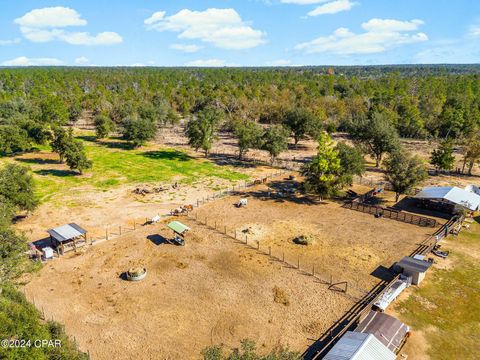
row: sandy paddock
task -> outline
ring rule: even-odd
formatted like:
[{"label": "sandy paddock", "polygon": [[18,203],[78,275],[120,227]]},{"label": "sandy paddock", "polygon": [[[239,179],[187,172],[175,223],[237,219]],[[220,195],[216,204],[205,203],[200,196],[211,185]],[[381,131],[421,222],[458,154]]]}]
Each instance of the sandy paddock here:
[{"label": "sandy paddock", "polygon": [[[194,212],[191,219],[181,218],[192,228],[185,247],[177,247],[164,242],[157,234],[167,238],[173,234],[162,224],[146,226],[112,240],[87,247],[84,253],[67,255],[48,263],[25,287],[27,295],[46,316],[65,324],[67,333],[75,337],[82,350],[89,351],[93,359],[197,359],[205,346],[224,343],[227,347],[238,346],[241,339],[248,338],[256,340],[261,350],[267,351],[280,344],[302,352],[355,303],[349,296],[329,290],[326,285],[303,273],[197,223],[192,217],[207,218],[212,226],[216,220],[218,228],[248,236],[250,243],[260,242],[261,250],[266,251],[270,245],[273,254],[279,256],[284,252],[286,260],[295,265],[300,256],[302,269],[309,270],[314,263],[317,272],[328,278],[331,273],[335,280],[349,281],[352,293],[357,289],[368,289],[379,280],[369,274],[380,265],[388,267],[395,261],[409,253],[433,230],[348,210],[333,202],[305,203],[303,199],[275,199],[265,196],[268,186],[260,185],[243,194],[228,197],[206,204]],[[147,278],[139,283],[127,282],[120,277],[129,267],[144,265],[148,270]],[[308,235],[315,241],[311,246],[294,245],[292,239],[299,235]],[[237,209],[234,203],[248,194],[248,207]],[[280,300],[274,296],[280,291]]]},{"label": "sandy paddock", "polygon": [[[310,276],[303,275],[222,236],[189,221],[193,229],[184,248],[158,242],[160,238],[149,236],[159,233],[166,237],[171,235],[164,225],[149,226],[123,236],[88,248],[83,255],[72,254],[50,262],[25,287],[26,294],[46,316],[65,324],[67,333],[75,338],[81,349],[89,351],[93,359],[197,359],[205,346],[222,343],[229,347],[237,346],[242,338],[255,339],[261,350],[268,350],[280,344],[302,351],[354,303],[347,297],[329,290]],[[126,282],[119,277],[129,266],[144,265],[149,270],[146,279],[138,283]],[[274,300],[274,288],[286,295],[279,302]]]},{"label": "sandy paddock", "polygon": [[[317,273],[328,280],[332,274],[334,281],[348,281],[354,288],[368,290],[379,280],[369,274],[380,266],[390,267],[393,263],[414,250],[418,244],[434,232],[437,228],[426,228],[382,218],[378,219],[371,215],[343,208],[340,203],[329,201],[312,204],[300,197],[286,198],[274,198],[266,196],[270,189],[266,186],[259,186],[253,190],[207,204],[197,210],[197,218],[204,222],[207,218],[209,224],[217,223],[218,228],[236,229],[238,238],[247,238],[254,246],[258,240],[261,248],[265,251],[270,247],[273,254],[282,257],[284,252],[286,260],[295,266],[300,258],[301,267],[310,270],[314,264]],[[295,244],[292,239],[304,234],[314,241],[312,245],[304,246]],[[248,200],[248,207],[237,208],[233,205],[244,195]],[[366,192],[369,188],[356,185],[355,190],[361,193]],[[437,219],[441,224],[446,220]]]}]

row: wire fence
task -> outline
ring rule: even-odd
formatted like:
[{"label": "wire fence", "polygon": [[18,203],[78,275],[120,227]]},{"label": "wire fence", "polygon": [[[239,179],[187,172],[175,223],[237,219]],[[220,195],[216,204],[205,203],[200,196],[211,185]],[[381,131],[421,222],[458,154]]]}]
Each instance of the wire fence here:
[{"label": "wire fence", "polygon": [[247,234],[234,228],[231,228],[224,224],[214,219],[207,217],[199,217],[198,213],[188,214],[187,218],[207,228],[255,251],[259,254],[268,256],[270,260],[276,261],[282,263],[285,267],[296,270],[302,274],[311,276],[317,282],[328,286],[328,289],[339,293],[353,301],[358,301],[364,296],[368,294],[367,290],[358,287],[350,282],[342,280],[335,274],[328,274],[320,272],[320,268],[313,263],[304,263],[300,256],[294,258],[284,252],[286,251],[270,246],[262,245],[260,241],[251,239]]}]

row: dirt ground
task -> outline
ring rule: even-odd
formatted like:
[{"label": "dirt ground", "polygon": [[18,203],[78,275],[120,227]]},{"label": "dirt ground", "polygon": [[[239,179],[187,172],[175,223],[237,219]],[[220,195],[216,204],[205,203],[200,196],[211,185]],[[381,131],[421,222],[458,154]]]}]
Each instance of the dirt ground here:
[{"label": "dirt ground", "polygon": [[[336,202],[312,202],[299,196],[279,197],[279,189],[294,188],[295,182],[280,178],[268,185],[259,185],[244,192],[208,203],[196,210],[189,219],[182,217],[182,221],[192,228],[185,247],[177,247],[164,242],[172,235],[163,224],[147,226],[87,248],[78,255],[72,253],[48,263],[25,287],[27,297],[49,317],[65,324],[67,333],[75,338],[82,350],[89,351],[93,359],[197,359],[205,346],[224,343],[227,347],[238,346],[241,338],[255,339],[262,352],[280,345],[302,352],[355,303],[348,295],[328,290],[328,286],[303,273],[201,225],[192,218],[207,219],[210,226],[216,222],[219,229],[226,227],[230,234],[236,229],[239,238],[245,235],[250,244],[260,241],[260,250],[264,252],[270,247],[273,255],[280,258],[283,253],[287,262],[296,265],[299,258],[301,267],[307,272],[315,265],[316,273],[326,280],[332,275],[334,281],[349,281],[349,296],[359,296],[380,280],[370,274],[380,266],[388,267],[402,256],[408,254],[433,230],[344,209]],[[135,266],[145,266],[148,270],[147,279],[138,283],[130,283],[120,278],[123,271]],[[142,204],[128,203],[128,198],[123,200],[126,206],[109,204],[113,211],[135,211],[136,206],[145,210]],[[89,224],[95,224],[95,213],[105,217],[97,206],[85,210],[77,209],[79,216],[91,216]],[[292,239],[306,234],[313,244],[306,246],[294,244]],[[245,195],[248,199],[248,207],[238,208],[233,205]],[[31,221],[48,221],[51,214],[44,214],[39,218],[32,217]],[[369,188],[357,185],[354,190],[361,193]],[[99,199],[91,198],[92,203],[98,205]]]},{"label": "dirt ground", "polygon": [[[332,275],[334,281],[346,281],[357,290],[367,291],[380,279],[369,275],[380,266],[388,268],[401,257],[409,254],[429,235],[437,229],[420,227],[388,219],[378,219],[371,215],[343,208],[340,202],[326,201],[315,204],[300,196],[282,198],[276,197],[273,188],[294,186],[295,182],[283,181],[279,184],[261,185],[250,191],[210,203],[196,210],[197,218],[203,222],[207,220],[209,224],[217,223],[218,228],[223,229],[225,225],[229,231],[237,230],[237,236],[254,244],[258,241],[261,250],[268,251],[269,246],[274,255],[281,257],[285,254],[285,260],[296,266],[299,259],[302,267],[310,271],[314,265],[319,275],[327,281]],[[312,241],[310,245],[297,245],[292,240],[299,236],[306,236]],[[249,204],[242,208],[236,208],[233,204],[246,195]],[[366,192],[369,188],[357,185],[353,188],[358,192]],[[442,224],[446,220],[438,219]],[[359,292],[353,292],[357,297]]]},{"label": "dirt ground", "polygon": [[[328,290],[326,286],[256,252],[190,221],[186,221],[192,228],[185,247],[179,247],[165,243],[159,235],[169,238],[171,234],[164,225],[147,226],[113,240],[89,247],[83,255],[71,254],[48,263],[25,287],[27,297],[43,310],[47,319],[52,318],[65,324],[67,333],[75,338],[82,350],[89,351],[92,359],[197,359],[205,346],[224,343],[228,347],[239,346],[240,339],[249,338],[256,340],[262,352],[280,345],[288,346],[301,352],[322,332],[353,304],[351,300],[339,293]],[[122,272],[133,266],[144,266],[149,270],[146,279],[137,283],[127,282],[120,277]]]}]

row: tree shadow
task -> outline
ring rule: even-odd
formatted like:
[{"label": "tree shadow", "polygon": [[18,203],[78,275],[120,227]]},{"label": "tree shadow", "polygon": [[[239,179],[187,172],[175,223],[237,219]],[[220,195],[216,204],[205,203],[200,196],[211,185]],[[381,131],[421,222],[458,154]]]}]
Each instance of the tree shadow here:
[{"label": "tree shadow", "polygon": [[301,183],[294,180],[284,179],[270,182],[269,181],[267,189],[257,189],[246,192],[246,194],[264,201],[272,200],[279,203],[284,203],[288,202],[305,205],[315,205],[326,204],[325,202],[307,195],[302,192]]},{"label": "tree shadow", "polygon": [[160,150],[156,151],[150,151],[144,152],[138,155],[140,155],[151,159],[158,160],[169,160],[184,161],[188,161],[193,159],[192,157],[182,152],[174,150],[175,151],[167,150]]},{"label": "tree shadow", "polygon": [[88,135],[84,135],[80,136],[77,136],[77,138],[87,142],[98,144],[98,145],[113,149],[121,149],[130,150],[134,148],[133,144],[124,140],[123,141],[121,137],[115,137],[109,138],[113,140],[110,140],[98,139],[94,136]]},{"label": "tree shadow", "polygon": [[245,168],[256,168],[257,164],[253,163],[252,161],[246,160],[240,160],[237,156],[228,154],[213,154],[209,155],[208,159],[215,163],[216,165],[223,166],[229,166]]},{"label": "tree shadow", "polygon": [[47,169],[43,169],[39,170],[36,170],[33,172],[41,176],[46,176],[65,177],[74,176],[78,175],[78,173],[74,171],[70,170]]},{"label": "tree shadow", "polygon": [[32,158],[17,158],[14,160],[21,162],[31,164],[37,164],[41,165],[46,164],[58,164],[59,162],[59,160],[52,159]]}]

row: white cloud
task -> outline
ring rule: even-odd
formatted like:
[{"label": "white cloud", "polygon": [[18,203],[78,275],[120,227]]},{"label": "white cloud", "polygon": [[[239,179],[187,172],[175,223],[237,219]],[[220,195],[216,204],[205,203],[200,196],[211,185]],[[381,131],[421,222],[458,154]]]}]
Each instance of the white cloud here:
[{"label": "white cloud", "polygon": [[471,36],[476,37],[480,37],[480,26],[478,25],[473,25],[470,27],[469,34]]},{"label": "white cloud", "polygon": [[21,39],[19,38],[14,38],[16,39],[4,40],[0,40],[0,46],[4,45],[8,45],[17,44],[21,42]]},{"label": "white cloud", "polygon": [[172,49],[185,52],[188,53],[193,53],[198,51],[203,48],[202,47],[198,45],[190,44],[191,45],[179,44],[173,44],[169,47]]},{"label": "white cloud", "polygon": [[160,11],[153,13],[152,16],[144,20],[144,24],[149,25],[153,24],[163,19],[166,13],[165,11]]},{"label": "white cloud", "polygon": [[83,19],[80,14],[73,9],[64,7],[47,7],[49,8],[35,9],[14,20],[16,24],[20,25],[20,30],[24,37],[33,42],[47,42],[55,40],[65,42],[74,45],[108,45],[120,43],[123,41],[122,37],[118,34],[114,32],[102,32],[96,35],[92,35],[87,32],[73,32],[64,30],[64,28],[72,26],[85,26],[88,22]]},{"label": "white cloud", "polygon": [[383,19],[373,18],[367,22],[362,24],[362,28],[368,31],[384,32],[385,31],[413,31],[418,29],[420,25],[422,25],[425,23],[423,21],[418,19],[414,19],[410,21],[403,21],[392,19]]},{"label": "white cloud", "polygon": [[60,60],[55,58],[30,58],[23,56],[10,60],[6,61],[5,61],[1,64],[4,66],[54,66],[63,65],[63,61]]},{"label": "white cloud", "polygon": [[321,5],[317,7],[313,10],[308,13],[308,16],[316,16],[328,14],[335,14],[343,11],[347,11],[351,9],[351,8],[358,3],[347,0],[337,0],[335,1],[329,2],[325,4]]},{"label": "white cloud", "polygon": [[83,56],[79,57],[74,60],[75,64],[82,65],[89,63],[89,59]]},{"label": "white cloud", "polygon": [[57,6],[59,7],[50,7],[32,10],[21,17],[14,20],[15,23],[25,27],[38,28],[54,27],[79,26],[83,26],[87,24],[86,20],[82,19],[80,14],[75,10],[70,8]]},{"label": "white cloud", "polygon": [[185,39],[197,39],[223,49],[246,49],[255,47],[265,43],[265,33],[259,30],[253,28],[241,18],[239,14],[233,9],[222,9],[210,8],[204,11],[193,11],[188,9],[184,9],[173,15],[167,17],[154,15],[162,12],[157,12],[149,18],[144,21],[148,23],[146,28],[160,31],[170,31],[179,33],[178,38]]},{"label": "white cloud", "polygon": [[311,41],[298,44],[295,48],[303,51],[309,54],[318,53],[327,53],[339,55],[367,54],[376,53],[380,53],[402,45],[426,41],[428,40],[427,34],[421,32],[415,33],[410,33],[414,30],[417,30],[419,26],[424,23],[420,20],[402,21],[387,19],[373,19],[361,25],[367,31],[357,34],[352,32],[347,28],[339,28],[332,34],[328,36],[321,36]]},{"label": "white cloud", "polygon": [[218,67],[231,66],[235,66],[235,64],[227,63],[226,61],[218,59],[199,59],[201,60],[196,60],[185,63],[186,66],[199,67]]}]

